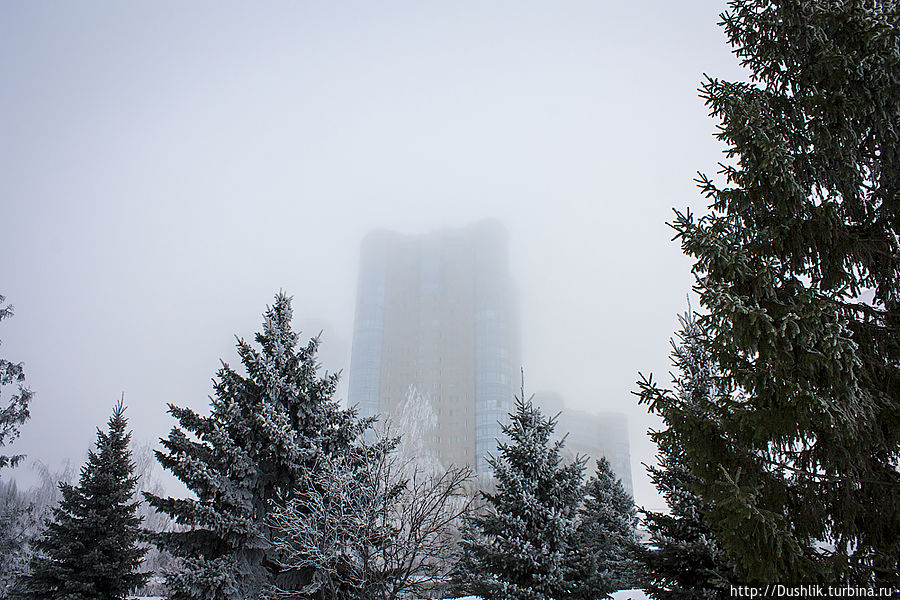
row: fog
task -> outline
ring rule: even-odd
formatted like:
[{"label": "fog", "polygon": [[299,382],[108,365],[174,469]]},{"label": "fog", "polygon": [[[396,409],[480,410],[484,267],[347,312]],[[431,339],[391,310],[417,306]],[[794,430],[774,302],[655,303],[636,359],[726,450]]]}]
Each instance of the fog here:
[{"label": "fog", "polygon": [[[715,125],[696,93],[704,72],[724,79],[744,77],[717,23],[724,1],[658,2],[438,2],[102,3],[7,2],[0,5],[0,291],[17,311],[0,325],[0,356],[25,363],[27,382],[36,394],[20,439],[11,449],[43,462],[80,461],[123,391],[136,441],[155,441],[174,425],[164,406],[170,402],[205,411],[219,358],[235,363],[234,335],[251,338],[277,290],[293,294],[296,325],[308,336],[323,330],[321,355],[327,369],[348,372],[360,241],[374,227],[416,234],[496,217],[508,230],[511,271],[519,291],[526,391],[552,390],[581,411],[624,411],[629,417],[633,474],[638,505],[661,506],[640,462],[652,462],[655,450],[644,434],[654,423],[632,394],[639,371],[669,381],[668,343],[692,286],[691,266],[666,225],[673,207],[705,208],[693,181],[698,169],[713,174],[723,149],[712,138]],[[22,467],[3,476],[25,476]]]}]

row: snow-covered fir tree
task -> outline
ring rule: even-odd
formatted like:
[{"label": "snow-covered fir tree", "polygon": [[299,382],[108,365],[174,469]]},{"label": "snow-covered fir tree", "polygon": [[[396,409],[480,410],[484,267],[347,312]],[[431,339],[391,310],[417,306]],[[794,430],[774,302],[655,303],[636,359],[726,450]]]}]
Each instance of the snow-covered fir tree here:
[{"label": "snow-covered fir tree", "polygon": [[[715,403],[718,394],[714,368],[710,356],[701,343],[703,332],[691,312],[679,318],[681,326],[677,341],[672,342],[672,361],[676,371],[673,393],[664,400],[651,405],[651,410],[663,417],[667,427],[650,434],[658,446],[658,466],[648,467],[651,479],[669,507],[669,514],[642,510],[643,519],[650,537],[648,546],[641,548],[637,555],[642,567],[643,587],[650,596],[659,600],[711,600],[727,595],[731,585],[738,583],[733,567],[716,541],[714,534],[703,518],[709,508],[692,489],[699,483],[687,466],[679,440],[677,425],[685,412],[702,413]],[[642,390],[646,393],[653,389],[642,381]]]},{"label": "snow-covered fir tree", "polygon": [[46,600],[119,600],[136,587],[144,583],[149,574],[136,572],[147,549],[138,544],[141,534],[140,519],[136,514],[138,503],[134,497],[137,480],[133,473],[134,466],[129,448],[131,433],[126,433],[127,421],[124,415],[125,409],[120,400],[109,420],[106,433],[98,429],[95,449],[90,451],[77,486],[61,483],[62,501],[53,511],[53,516],[40,539],[34,543],[35,554],[30,563],[30,573],[22,578],[22,597]]},{"label": "snow-covered fir tree", "polygon": [[262,332],[255,335],[259,350],[239,339],[236,347],[246,375],[241,375],[224,363],[217,375],[208,417],[170,404],[169,411],[180,422],[162,442],[165,451],[157,453],[158,460],[196,495],[196,499],[165,498],[152,494],[144,494],[153,507],[169,516],[184,529],[156,534],[155,543],[178,559],[179,568],[165,574],[170,599],[239,600],[257,597],[272,585],[287,591],[306,585],[312,576],[313,569],[284,569],[271,544],[272,534],[265,521],[275,502],[303,494],[302,483],[310,480],[308,473],[326,462],[323,458],[344,453],[359,437],[367,422],[358,422],[353,411],[342,410],[333,396],[338,376],[319,373],[316,337],[298,348],[298,336],[291,328],[291,299],[281,292],[265,313]]},{"label": "snow-covered fir tree", "polygon": [[896,0],[730,0],[720,22],[750,81],[705,80],[700,90],[711,115],[718,120],[716,138],[725,145],[727,159],[715,178],[699,175],[700,186],[710,205],[702,215],[680,212],[672,224],[685,255],[691,255],[706,341],[724,387],[741,393],[722,397],[707,414],[686,415],[678,425],[684,456],[698,484],[692,488],[709,508],[704,517],[743,578],[754,583],[812,583],[825,581],[900,587],[900,306],[900,4]]},{"label": "snow-covered fir tree", "polygon": [[462,534],[460,556],[454,575],[459,590],[490,600],[561,600],[581,598],[584,591],[579,566],[578,539],[579,509],[583,496],[583,459],[565,465],[560,454],[564,441],[550,442],[556,419],[544,417],[524,394],[516,400],[515,411],[502,431],[509,441],[499,444],[499,454],[488,461],[495,475],[496,493],[483,493],[485,508],[482,513],[470,519]]},{"label": "snow-covered fir tree", "polygon": [[614,591],[635,587],[637,566],[633,555],[637,546],[636,526],[637,514],[633,499],[616,476],[605,457],[596,462],[596,471],[586,484],[584,502],[580,510],[579,539],[579,551],[582,555],[582,567],[587,599],[601,598]]}]

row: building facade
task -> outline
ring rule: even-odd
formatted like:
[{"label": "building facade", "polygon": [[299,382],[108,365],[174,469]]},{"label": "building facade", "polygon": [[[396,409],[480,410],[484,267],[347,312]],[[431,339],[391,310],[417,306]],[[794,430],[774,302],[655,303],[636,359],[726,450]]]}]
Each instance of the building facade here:
[{"label": "building facade", "polygon": [[479,474],[490,470],[484,458],[495,450],[501,423],[512,409],[519,362],[518,322],[512,282],[509,275],[506,231],[495,221],[485,221],[466,228],[441,230],[426,235],[410,236],[384,231],[369,233],[362,245],[348,391],[348,404],[357,406],[362,416],[397,415],[411,388],[429,400],[437,422],[425,446],[442,464],[472,465]]},{"label": "building facade", "polygon": [[566,408],[561,395],[549,392],[542,392],[534,395],[533,401],[548,416],[559,415],[554,433],[554,439],[561,439],[565,436],[565,455],[569,460],[579,456],[589,457],[584,473],[589,477],[596,472],[596,460],[605,457],[628,493],[633,495],[633,487],[627,419],[624,414],[615,412],[588,413],[583,411]]}]

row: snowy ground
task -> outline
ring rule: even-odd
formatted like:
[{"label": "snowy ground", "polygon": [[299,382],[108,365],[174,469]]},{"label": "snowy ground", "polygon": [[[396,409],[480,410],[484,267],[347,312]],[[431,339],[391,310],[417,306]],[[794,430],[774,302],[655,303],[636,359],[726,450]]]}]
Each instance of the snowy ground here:
[{"label": "snowy ground", "polygon": [[613,593],[612,596],[615,600],[647,600],[648,598],[642,590],[638,589],[633,589],[631,590],[624,590]]},{"label": "snowy ground", "polygon": [[[643,591],[637,589],[635,590],[625,590],[616,592],[611,596],[615,600],[647,600],[647,597]],[[165,600],[161,597],[137,597],[130,600]],[[473,595],[456,599],[454,600],[481,600]]]},{"label": "snowy ground", "polygon": [[[631,590],[624,590],[613,593],[611,597],[615,600],[647,600],[648,598],[642,590],[636,589]],[[473,596],[462,597],[454,600],[481,600],[477,597]]]}]

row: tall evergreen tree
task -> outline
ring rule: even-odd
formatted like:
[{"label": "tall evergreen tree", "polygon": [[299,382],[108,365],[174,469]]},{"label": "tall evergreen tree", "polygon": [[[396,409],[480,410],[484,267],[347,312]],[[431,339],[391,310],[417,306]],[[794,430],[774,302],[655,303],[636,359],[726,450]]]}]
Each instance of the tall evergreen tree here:
[{"label": "tall evergreen tree", "polygon": [[59,484],[63,497],[41,537],[34,545],[36,552],[30,563],[31,573],[24,578],[24,597],[46,600],[121,600],[134,588],[144,583],[149,575],[136,572],[147,549],[138,545],[141,534],[139,517],[135,514],[138,504],[133,498],[137,480],[133,473],[134,466],[129,448],[131,433],[126,433],[127,421],[124,415],[125,408],[120,400],[109,420],[107,433],[98,429],[96,447],[90,451],[86,465],[82,468],[78,485]]},{"label": "tall evergreen tree", "polygon": [[342,410],[333,398],[337,375],[318,376],[317,338],[298,348],[298,335],[291,329],[291,298],[279,293],[265,313],[262,332],[255,335],[259,350],[239,339],[236,347],[246,375],[241,375],[224,363],[216,376],[209,416],[169,404],[169,411],[180,422],[162,442],[165,451],[156,453],[159,461],[194,492],[196,499],[163,498],[150,493],[144,495],[154,508],[172,517],[184,529],[155,535],[156,543],[178,559],[180,568],[165,574],[171,599],[254,599],[271,586],[289,590],[308,582],[311,572],[295,572],[281,568],[271,544],[272,533],[265,521],[275,502],[304,493],[300,486],[311,478],[303,475],[327,462],[321,459],[346,451],[367,424],[356,420],[354,411]]},{"label": "tall evergreen tree", "polygon": [[578,551],[581,555],[583,585],[586,591],[583,598],[591,600],[605,597],[612,592],[635,587],[637,565],[633,557],[637,544],[636,526],[637,514],[633,499],[616,476],[605,457],[596,462],[596,472],[586,483],[584,501],[580,511],[580,522],[578,528]]},{"label": "tall evergreen tree", "polygon": [[496,493],[482,493],[486,506],[482,513],[470,519],[462,535],[460,557],[455,570],[456,585],[462,591],[490,600],[562,600],[579,598],[583,590],[579,577],[578,534],[578,511],[583,495],[583,459],[564,466],[560,452],[564,441],[550,442],[556,419],[544,417],[524,394],[516,400],[515,412],[510,415],[512,421],[501,429],[510,441],[499,444],[499,455],[488,460],[495,477]]},{"label": "tall evergreen tree", "polygon": [[690,491],[696,481],[679,461],[665,449],[658,454],[659,466],[650,468],[650,476],[653,483],[666,500],[670,513],[665,513],[642,510],[642,517],[649,535],[648,547],[641,547],[637,554],[643,581],[641,586],[649,596],[658,600],[711,600],[728,596],[731,586],[737,583],[732,567],[723,551],[716,542],[714,534],[704,520],[704,513],[708,510],[697,495]]},{"label": "tall evergreen tree", "polygon": [[[737,583],[733,569],[703,517],[709,509],[692,490],[699,481],[689,470],[678,439],[679,424],[684,413],[705,411],[717,403],[717,384],[711,360],[701,343],[702,332],[691,312],[679,318],[682,328],[678,334],[679,342],[673,342],[672,361],[676,371],[673,395],[649,408],[660,415],[666,424],[666,428],[651,432],[651,437],[658,447],[658,466],[648,467],[650,478],[667,503],[669,513],[641,511],[649,536],[649,544],[640,548],[637,553],[643,579],[642,587],[650,596],[659,600],[711,600],[728,595],[731,585]],[[643,381],[643,389],[650,389]]]},{"label": "tall evergreen tree", "polygon": [[900,4],[895,0],[732,0],[722,19],[726,34],[753,79],[749,84],[708,80],[701,90],[712,115],[722,120],[717,138],[727,144],[730,163],[722,169],[723,183],[701,176],[702,191],[712,200],[709,213],[699,219],[679,213],[673,225],[685,253],[695,258],[696,287],[703,309],[704,343],[718,369],[725,394],[708,413],[685,415],[679,434],[690,472],[697,477],[696,491],[709,510],[705,516],[727,554],[750,581],[834,581],[892,584],[900,582],[900,237]]}]

